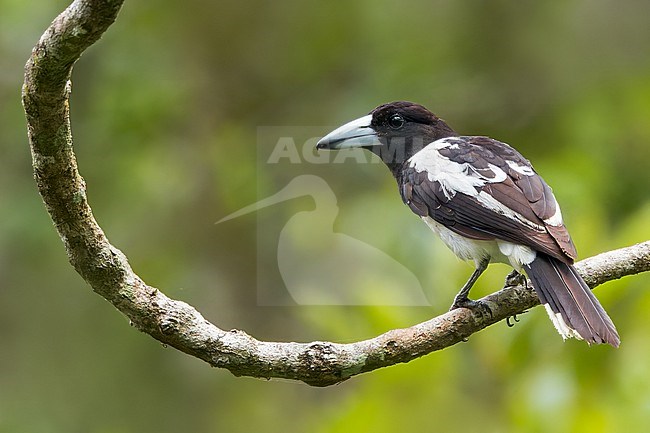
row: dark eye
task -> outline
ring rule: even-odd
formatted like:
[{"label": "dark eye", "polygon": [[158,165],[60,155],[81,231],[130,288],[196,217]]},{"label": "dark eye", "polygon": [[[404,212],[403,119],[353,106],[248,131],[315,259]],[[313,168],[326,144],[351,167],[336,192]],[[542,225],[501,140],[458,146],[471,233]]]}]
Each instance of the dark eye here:
[{"label": "dark eye", "polygon": [[393,129],[399,129],[403,127],[405,123],[405,119],[399,114],[393,114],[388,120],[388,125]]}]

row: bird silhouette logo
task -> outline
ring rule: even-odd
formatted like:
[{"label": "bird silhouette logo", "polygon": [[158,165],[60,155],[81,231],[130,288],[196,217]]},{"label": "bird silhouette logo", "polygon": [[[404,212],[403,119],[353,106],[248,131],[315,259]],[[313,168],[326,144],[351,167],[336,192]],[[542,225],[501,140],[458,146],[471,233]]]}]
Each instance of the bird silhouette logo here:
[{"label": "bird silhouette logo", "polygon": [[289,295],[299,305],[370,305],[431,306],[419,280],[408,268],[380,249],[352,236],[334,231],[334,223],[338,214],[337,197],[327,182],[319,176],[303,174],[295,177],[280,191],[243,208],[219,220],[219,224],[274,205],[308,195],[316,204],[313,210],[297,212],[287,220],[280,232],[277,247],[277,261],[278,269]]}]

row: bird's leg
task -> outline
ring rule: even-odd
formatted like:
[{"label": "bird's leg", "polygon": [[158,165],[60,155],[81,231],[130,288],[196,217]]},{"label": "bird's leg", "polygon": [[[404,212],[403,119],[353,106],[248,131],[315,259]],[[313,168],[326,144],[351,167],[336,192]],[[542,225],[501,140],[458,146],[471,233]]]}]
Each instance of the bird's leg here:
[{"label": "bird's leg", "polygon": [[475,270],[467,281],[455,297],[452,306],[450,307],[450,311],[458,308],[472,308],[477,306],[479,302],[468,299],[468,296],[471,289],[474,284],[487,267],[489,263],[489,258],[485,258],[478,262]]},{"label": "bird's leg", "polygon": [[525,286],[523,288],[528,288],[527,284],[527,280],[526,276],[513,269],[513,271],[509,273],[506,277],[505,282],[506,287],[515,287],[519,285]]}]

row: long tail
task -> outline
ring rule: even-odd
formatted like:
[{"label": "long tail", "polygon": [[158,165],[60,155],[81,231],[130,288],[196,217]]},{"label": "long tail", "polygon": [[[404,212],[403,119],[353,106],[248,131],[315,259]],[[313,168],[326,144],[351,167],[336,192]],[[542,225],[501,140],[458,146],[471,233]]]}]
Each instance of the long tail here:
[{"label": "long tail", "polygon": [[565,339],[572,337],[585,340],[589,344],[597,344],[606,343],[618,348],[621,341],[613,323],[599,302],[574,267],[549,256],[538,252],[534,261],[528,265],[523,265],[526,272],[557,330]]}]

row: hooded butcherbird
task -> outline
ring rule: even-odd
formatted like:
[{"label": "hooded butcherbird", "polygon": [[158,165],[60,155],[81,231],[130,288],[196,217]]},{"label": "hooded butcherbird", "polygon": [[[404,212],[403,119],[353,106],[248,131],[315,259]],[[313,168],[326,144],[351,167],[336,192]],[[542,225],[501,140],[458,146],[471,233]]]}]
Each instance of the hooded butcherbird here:
[{"label": "hooded butcherbird", "polygon": [[367,115],[343,125],[325,136],[317,144],[317,149],[366,148],[380,157],[396,178],[402,199],[442,240],[460,259],[474,261],[476,269],[456,296],[451,308],[476,307],[476,302],[468,298],[470,289],[491,261],[509,264],[518,272],[526,272],[556,328],[564,339],[574,337],[592,344],[607,343],[618,348],[620,340],[614,324],[573,265],[576,255],[576,249],[564,224],[559,206],[549,186],[535,171],[529,161],[509,145],[487,137],[459,135],[441,119],[419,104],[401,101],[380,105]]}]

